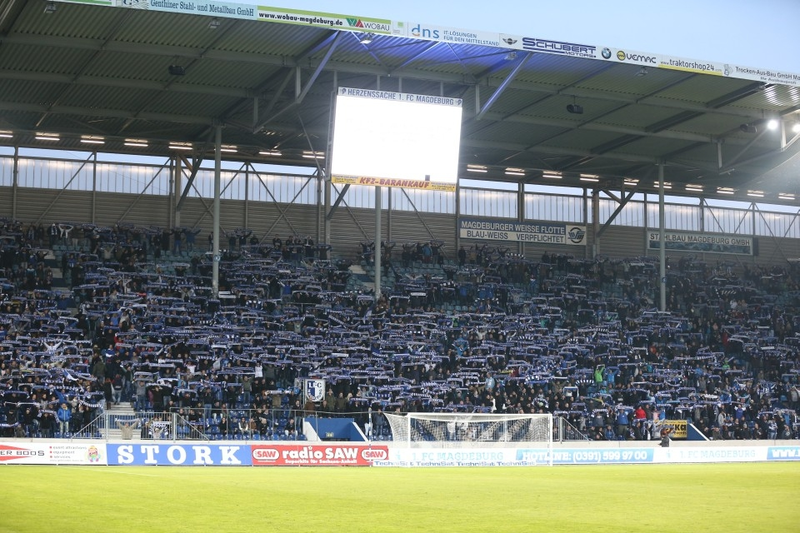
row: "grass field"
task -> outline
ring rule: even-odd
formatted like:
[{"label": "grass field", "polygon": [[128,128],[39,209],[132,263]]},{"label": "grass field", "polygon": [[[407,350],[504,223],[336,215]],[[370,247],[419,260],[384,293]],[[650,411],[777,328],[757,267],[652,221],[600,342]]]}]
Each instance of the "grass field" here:
[{"label": "grass field", "polygon": [[363,468],[127,467],[2,466],[0,470],[3,509],[0,520],[0,532],[250,532],[407,532],[411,531],[520,532],[792,532],[800,531],[800,463],[752,463],[740,464],[574,466],[570,467],[448,468]]}]

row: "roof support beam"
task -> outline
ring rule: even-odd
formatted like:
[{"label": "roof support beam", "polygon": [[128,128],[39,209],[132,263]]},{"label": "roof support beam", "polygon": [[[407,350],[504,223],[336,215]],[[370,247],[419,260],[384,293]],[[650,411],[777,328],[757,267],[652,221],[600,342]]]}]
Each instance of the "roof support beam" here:
[{"label": "roof support beam", "polygon": [[602,226],[596,234],[595,239],[599,239],[624,208],[637,192],[637,189],[633,189],[620,201],[618,201],[618,206],[608,219]]},{"label": "roof support beam", "polygon": [[326,220],[330,221],[333,217],[338,207],[343,200],[345,195],[350,188],[350,184],[345,184],[335,201],[328,212],[326,216]]},{"label": "roof support beam", "polygon": [[196,157],[193,158],[193,162],[190,164],[186,158],[182,154],[180,157],[186,167],[192,170],[187,180],[186,184],[179,200],[176,206],[176,211],[180,211],[197,175],[203,160],[202,156]]},{"label": "roof support beam", "polygon": [[325,68],[333,53],[335,51],[343,33],[338,31],[335,37],[331,43],[325,55],[296,99],[290,104],[270,117],[254,128],[253,133],[257,133],[262,130],[265,126],[278,117],[289,111],[298,108],[303,101],[311,88],[316,81],[318,77]]},{"label": "roof support beam", "polygon": [[513,81],[532,54],[533,53],[527,52],[524,56],[498,87],[495,91],[483,105],[475,117],[475,120],[480,120],[485,114],[487,112]]}]

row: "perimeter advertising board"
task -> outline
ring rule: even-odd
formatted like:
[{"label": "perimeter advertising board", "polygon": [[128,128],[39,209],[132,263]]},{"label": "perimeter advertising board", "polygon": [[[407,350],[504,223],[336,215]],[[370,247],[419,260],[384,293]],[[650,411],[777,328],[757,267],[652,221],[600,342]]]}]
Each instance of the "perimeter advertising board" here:
[{"label": "perimeter advertising board", "polygon": [[134,443],[132,444],[107,444],[108,465],[144,465],[159,466],[163,465],[182,466],[247,466],[251,465],[250,445],[224,444],[175,444],[153,443]]},{"label": "perimeter advertising board", "polygon": [[557,448],[550,450],[543,448],[503,449],[424,449],[390,448],[389,460],[375,460],[374,466],[430,467],[491,466],[593,465],[622,464],[710,463],[792,461],[800,461],[800,446],[709,446],[697,447],[677,446],[661,448],[656,441],[651,441],[648,447],[645,443],[634,447],[617,447]]},{"label": "perimeter advertising board", "polygon": [[311,444],[307,445],[252,445],[252,464],[256,466],[370,466],[375,461],[386,461],[389,456],[389,450],[387,446],[358,446],[343,444],[334,444],[328,445]]},{"label": "perimeter advertising board", "polygon": [[41,464],[64,465],[79,465],[106,464],[106,445],[100,442],[72,443],[30,442],[26,443],[16,442],[0,442],[0,464]]},{"label": "perimeter advertising board", "polygon": [[458,218],[459,237],[463,239],[470,239],[515,242],[525,242],[535,244],[586,245],[586,227],[572,224],[540,222],[519,222],[474,218]]}]

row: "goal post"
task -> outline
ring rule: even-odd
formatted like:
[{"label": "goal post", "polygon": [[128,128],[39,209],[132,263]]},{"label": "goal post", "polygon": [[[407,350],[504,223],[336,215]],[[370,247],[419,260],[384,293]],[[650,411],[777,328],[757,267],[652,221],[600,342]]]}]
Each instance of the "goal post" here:
[{"label": "goal post", "polygon": [[392,429],[392,441],[410,448],[535,448],[548,450],[548,456],[552,457],[553,429],[553,418],[551,414],[474,414],[452,413],[414,413],[400,414],[384,413]]}]

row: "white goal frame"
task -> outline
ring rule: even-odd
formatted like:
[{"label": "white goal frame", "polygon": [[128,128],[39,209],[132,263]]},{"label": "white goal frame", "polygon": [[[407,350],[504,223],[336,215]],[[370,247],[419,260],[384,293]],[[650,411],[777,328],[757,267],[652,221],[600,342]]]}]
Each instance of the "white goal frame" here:
[{"label": "white goal frame", "polygon": [[553,432],[553,416],[549,414],[477,414],[455,413],[408,413],[404,414],[384,413],[392,430],[392,442],[410,448],[445,448],[478,449],[507,448],[534,448],[547,450],[548,463],[552,464]]}]

